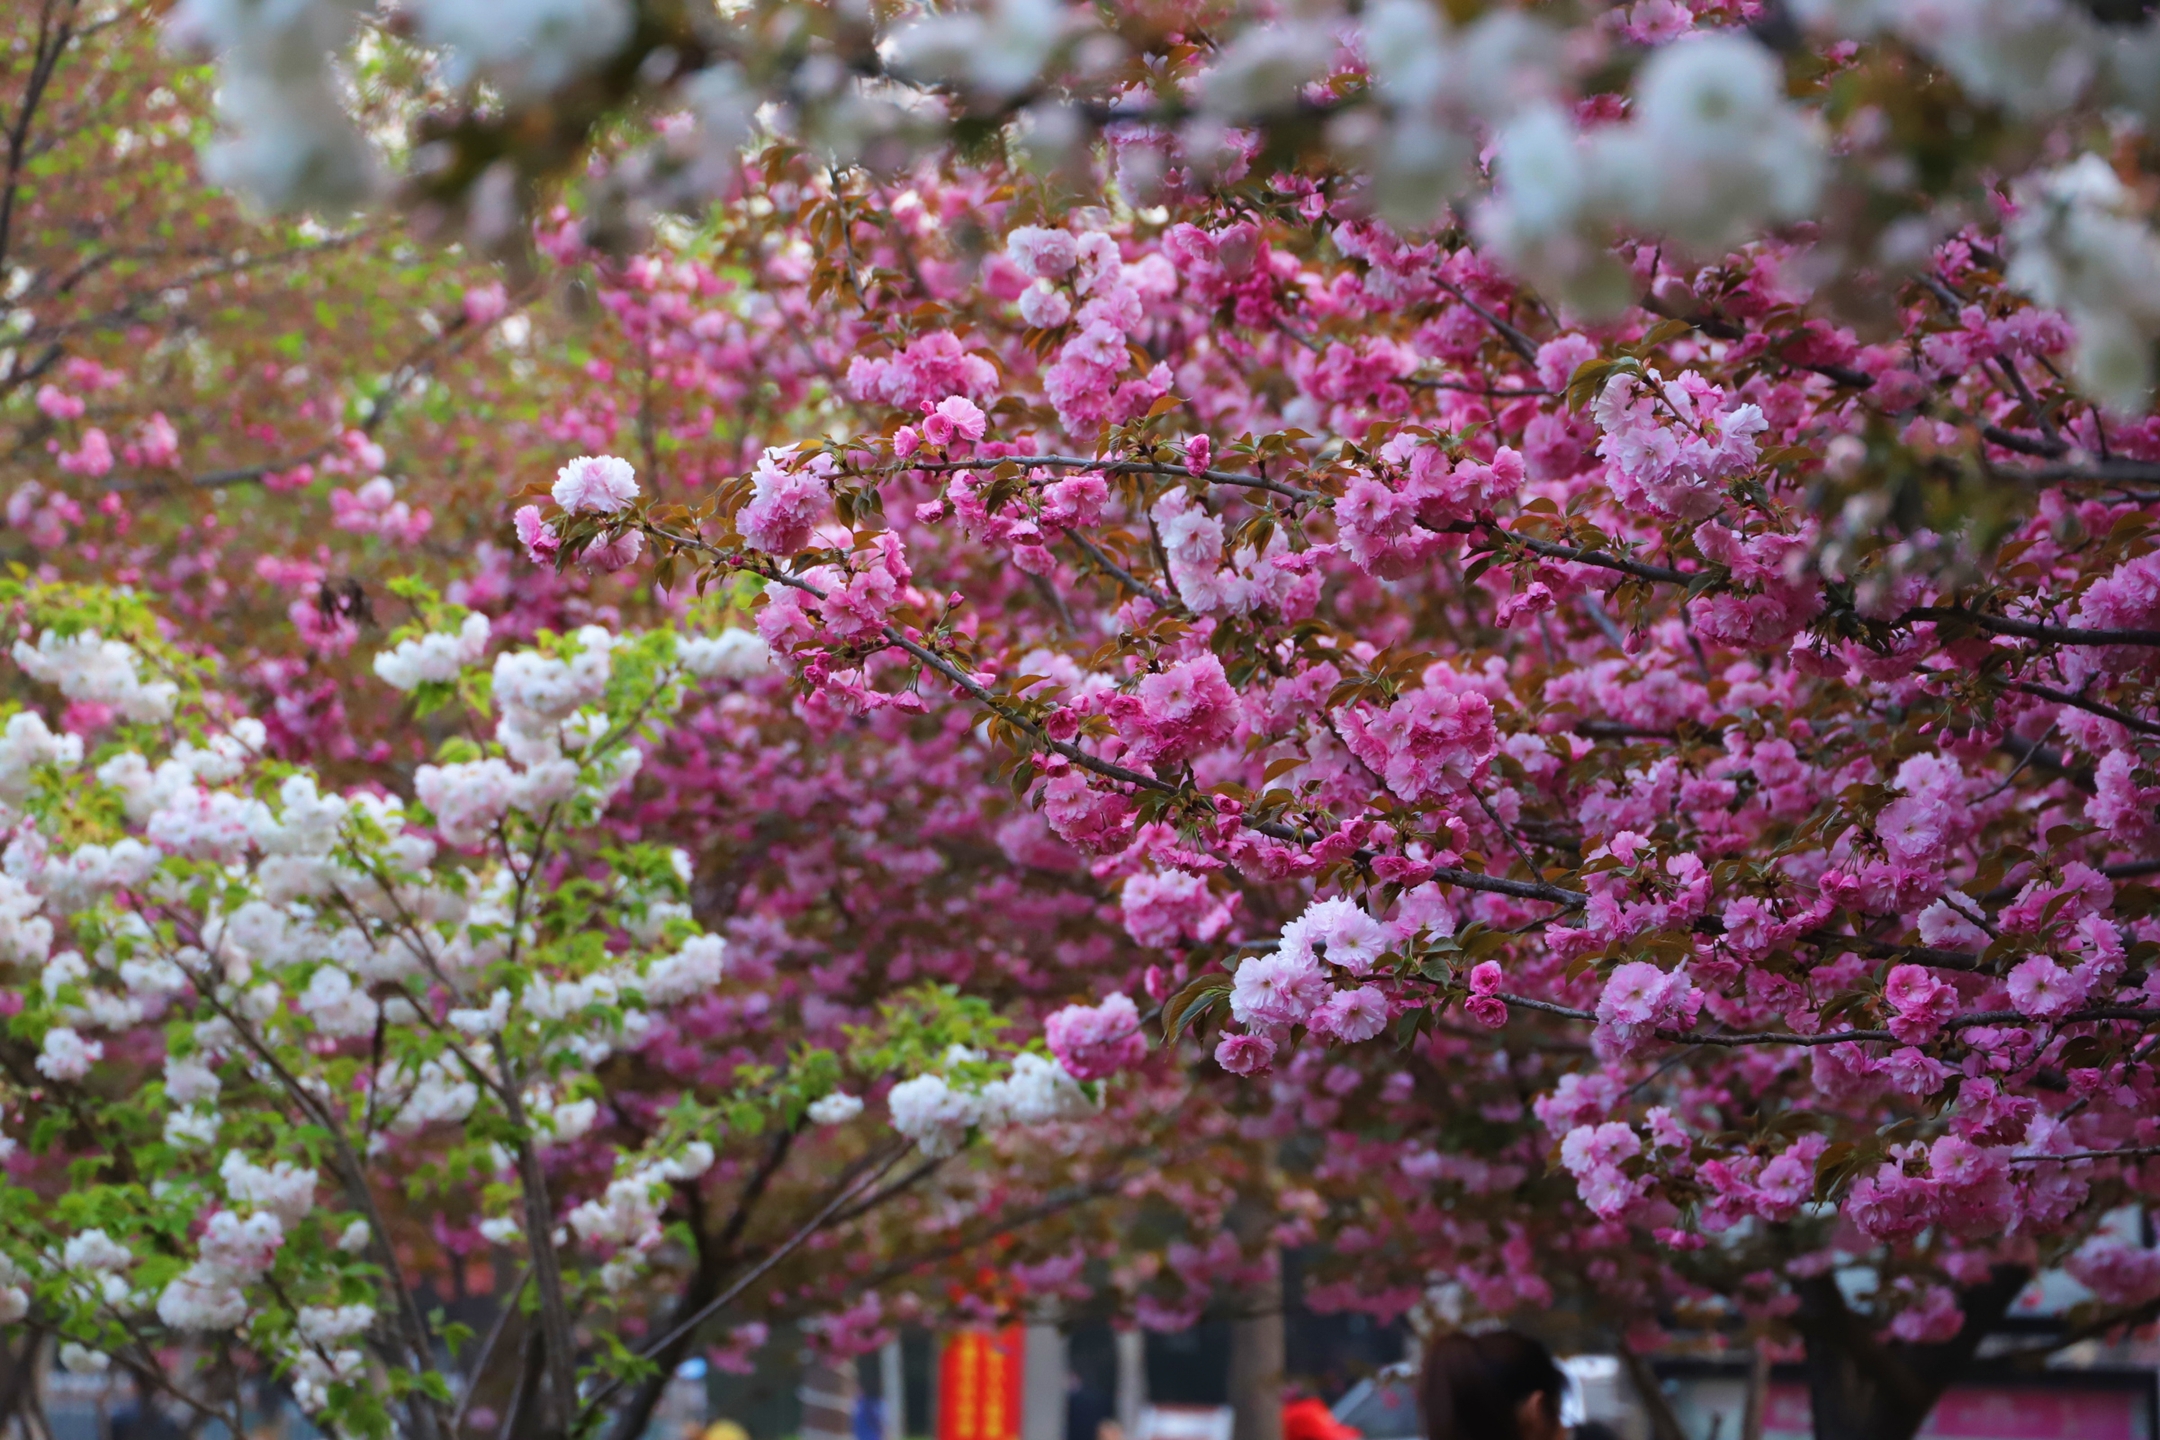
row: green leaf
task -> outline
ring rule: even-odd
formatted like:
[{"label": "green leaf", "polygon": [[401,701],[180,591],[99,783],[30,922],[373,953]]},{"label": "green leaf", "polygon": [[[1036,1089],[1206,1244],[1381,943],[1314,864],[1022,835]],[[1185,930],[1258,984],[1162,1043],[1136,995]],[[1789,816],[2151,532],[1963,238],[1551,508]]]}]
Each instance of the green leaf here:
[{"label": "green leaf", "polygon": [[1165,1043],[1172,1044],[1178,1040],[1185,1029],[1227,998],[1232,988],[1231,976],[1219,971],[1212,971],[1196,978],[1165,1002],[1162,1013]]}]

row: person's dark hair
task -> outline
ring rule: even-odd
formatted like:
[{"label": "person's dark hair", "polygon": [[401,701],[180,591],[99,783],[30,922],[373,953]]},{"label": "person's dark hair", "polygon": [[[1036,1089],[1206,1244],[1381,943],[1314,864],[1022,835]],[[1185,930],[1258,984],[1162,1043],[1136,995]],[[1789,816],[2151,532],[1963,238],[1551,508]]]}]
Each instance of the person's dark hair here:
[{"label": "person's dark hair", "polygon": [[1473,1334],[1457,1332],[1436,1335],[1425,1350],[1419,1382],[1419,1395],[1427,1440],[1520,1440],[1516,1413],[1524,1400],[1533,1395],[1545,1396],[1556,1419],[1565,1385],[1563,1373],[1544,1344],[1512,1329]]}]

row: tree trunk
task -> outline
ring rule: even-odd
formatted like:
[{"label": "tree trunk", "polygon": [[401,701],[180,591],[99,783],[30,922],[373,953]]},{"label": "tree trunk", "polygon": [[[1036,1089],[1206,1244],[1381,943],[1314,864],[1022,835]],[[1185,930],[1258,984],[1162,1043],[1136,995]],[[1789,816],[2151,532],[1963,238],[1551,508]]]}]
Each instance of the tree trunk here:
[{"label": "tree trunk", "polygon": [[1116,1401],[1117,1418],[1124,1440],[1138,1440],[1142,1411],[1147,1403],[1147,1389],[1145,1333],[1137,1328],[1117,1330],[1115,1339],[1117,1364]]},{"label": "tree trunk", "polygon": [[1990,1280],[1959,1295],[1964,1320],[1957,1335],[1946,1342],[1917,1344],[1880,1338],[1871,1321],[1851,1311],[1832,1273],[1806,1277],[1794,1286],[1801,1303],[1794,1321],[1804,1337],[1814,1440],[1912,1440],[1945,1389],[1966,1369],[1983,1338],[1996,1327],[2031,1276],[2025,1266],[1997,1266]]},{"label": "tree trunk", "polygon": [[[721,1293],[723,1283],[754,1213],[800,1132],[800,1126],[776,1133],[756,1171],[746,1183],[729,1220],[717,1237],[707,1237],[704,1194],[694,1183],[681,1187],[691,1231],[696,1240],[697,1264],[660,1333],[673,1335]],[[699,1338],[695,1331],[685,1331],[654,1357],[656,1372],[638,1385],[616,1418],[611,1434],[614,1440],[640,1440],[668,1384]]]},{"label": "tree trunk", "polygon": [[1766,1340],[1758,1338],[1754,1345],[1742,1422],[1740,1440],[1763,1440],[1765,1421],[1772,1375],[1769,1346]]},{"label": "tree trunk", "polygon": [[881,1440],[903,1440],[907,1434],[906,1413],[905,1371],[902,1344],[897,1336],[884,1344],[879,1351],[879,1375],[881,1406]]},{"label": "tree trunk", "polygon": [[23,1337],[20,1350],[0,1342],[0,1435],[8,1432],[18,1410],[35,1384],[37,1376],[36,1361],[44,1333],[41,1328],[29,1327]]},{"label": "tree trunk", "polygon": [[1642,1406],[1654,1440],[1687,1440],[1686,1435],[1650,1362],[1623,1338],[1617,1339],[1616,1348],[1638,1403]]},{"label": "tree trunk", "polygon": [[1053,1308],[1038,1313],[1026,1327],[1022,1361],[1022,1393],[1021,1440],[1093,1440],[1093,1437],[1066,1437],[1068,1393],[1068,1345]]},{"label": "tree trunk", "polygon": [[[637,1440],[647,1428],[669,1382],[699,1337],[695,1332],[685,1332],[655,1356],[656,1372],[636,1386],[613,1421],[612,1440]],[[709,1255],[701,1254],[700,1260],[660,1330],[663,1335],[676,1331],[720,1293],[722,1272]]]},{"label": "tree trunk", "polygon": [[497,1433],[497,1440],[526,1440],[542,1434],[535,1403],[543,1382],[544,1348],[538,1325],[528,1326],[521,1348],[520,1369]]},{"label": "tree trunk", "polygon": [[1228,1384],[1234,1415],[1233,1440],[1282,1440],[1282,1391],[1285,1363],[1285,1340],[1281,1282],[1279,1273],[1250,1297],[1256,1314],[1233,1322]]}]

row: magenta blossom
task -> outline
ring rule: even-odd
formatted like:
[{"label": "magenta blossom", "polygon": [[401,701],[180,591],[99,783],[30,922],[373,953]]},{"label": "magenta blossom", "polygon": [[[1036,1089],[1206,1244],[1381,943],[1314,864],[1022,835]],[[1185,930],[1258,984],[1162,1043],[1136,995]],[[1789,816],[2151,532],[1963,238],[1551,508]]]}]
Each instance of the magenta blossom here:
[{"label": "magenta blossom", "polygon": [[1214,1058],[1224,1070],[1236,1075],[1251,1075],[1265,1071],[1271,1066],[1275,1053],[1275,1043],[1264,1036],[1242,1033],[1229,1033],[1220,1040],[1214,1052]]},{"label": "magenta blossom", "polygon": [[540,509],[535,504],[519,507],[513,519],[519,542],[523,545],[530,559],[537,564],[551,565],[560,548],[560,539],[552,524],[542,519]]},{"label": "magenta blossom", "polygon": [[1051,1014],[1045,1022],[1045,1040],[1053,1054],[1077,1080],[1099,1080],[1139,1064],[1148,1051],[1135,1002],[1123,994],[1114,994],[1092,1007],[1071,1004]]}]

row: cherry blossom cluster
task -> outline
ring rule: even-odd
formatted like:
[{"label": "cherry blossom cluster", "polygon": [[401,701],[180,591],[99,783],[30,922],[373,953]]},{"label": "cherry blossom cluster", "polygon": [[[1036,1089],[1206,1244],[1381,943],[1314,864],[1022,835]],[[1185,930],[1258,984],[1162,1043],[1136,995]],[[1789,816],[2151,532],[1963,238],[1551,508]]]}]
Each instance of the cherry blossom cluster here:
[{"label": "cherry blossom cluster", "polygon": [[[2073,1248],[2113,1174],[2155,1140],[2139,1117],[2142,1038],[2160,1012],[2133,949],[2147,942],[2139,868],[2149,806],[2137,698],[2151,626],[2136,497],[2053,489],[2011,530],[2012,581],[1959,529],[1893,524],[1863,481],[1890,447],[1946,457],[1970,433],[1998,472],[2020,464],[2022,385],[2051,384],[2069,329],[1991,285],[1966,236],[1936,254],[1940,288],[1993,297],[1955,305],[1919,286],[1903,302],[1924,345],[1869,345],[1812,321],[1758,343],[1640,313],[1619,324],[1536,322],[1473,251],[1416,247],[1372,222],[1343,218],[1322,271],[1277,263],[1291,237],[1253,219],[1016,226],[985,276],[975,324],[1016,341],[989,377],[957,334],[918,336],[856,363],[849,384],[883,430],[768,447],[715,519],[608,509],[661,559],[759,583],[758,631],[818,722],[957,707],[1001,736],[1043,824],[1105,887],[1127,939],[1160,958],[1139,980],[1172,1037],[1222,1019],[1212,1056],[1234,1075],[1271,1075],[1279,1108],[1330,1113],[1306,1055],[1395,1042],[1446,1051],[1534,1026],[1574,1027],[1600,1062],[1645,1082],[1573,1088],[1547,1067],[1510,1146],[1466,1173],[1486,1196],[1548,1143],[1598,1225],[1584,1246],[1640,1230],[1710,1264],[1742,1218],[1813,1225],[1799,1260],[1868,1250],[1889,1266],[1883,1321],[1935,1336],[1944,1302],[2004,1257],[2035,1265]],[[1047,1017],[1049,1046],[1075,1077],[1144,1063],[1133,983]],[[1686,300],[1772,326],[1802,291],[1774,248],[1741,255]],[[1721,1093],[1832,1105],[1809,1133],[1732,1146]],[[1287,405],[1222,388],[1221,326],[1296,389]],[[1137,342],[1075,408],[1071,345],[1102,324]],[[2145,430],[2075,403],[2055,429],[2142,455]],[[907,1094],[913,1125],[932,1136],[969,1107],[927,1075]],[[2067,1053],[2092,1060],[2065,1101],[2030,1090]],[[1481,1277],[1513,1252],[1465,1238],[1447,1262]],[[1935,1138],[1886,1144],[1874,1136],[1909,1105]],[[1120,319],[1085,306],[1123,286],[1150,302]],[[1014,598],[1013,575],[1061,594],[1062,614]],[[1158,410],[1153,358],[1193,400]],[[1329,338],[1301,343],[1293,314]]]},{"label": "cherry blossom cluster", "polygon": [[[1413,231],[1467,223],[1492,256],[1588,315],[1617,314],[1640,281],[1612,242],[1641,237],[1699,262],[1781,229],[1819,227],[1823,263],[1905,276],[2009,172],[2021,211],[2007,231],[2012,285],[2066,315],[2081,336],[2074,361],[2088,392],[2133,409],[2152,389],[2150,346],[2160,327],[2160,246],[2145,202],[2116,176],[2094,134],[2153,124],[2160,24],[2141,14],[2111,24],[2077,0],[1981,0],[1910,5],[1657,0],[1573,10],[1498,4],[1445,14],[1415,0],[1210,19],[1199,45],[1183,19],[1134,6],[1112,13],[1051,0],[999,0],[956,11],[902,5],[862,26],[783,0],[725,19],[695,19],[635,0],[583,0],[577,5],[426,0],[382,7],[313,0],[266,17],[192,0],[166,21],[172,42],[220,63],[219,135],[206,156],[212,174],[280,207],[353,202],[390,186],[391,161],[364,134],[370,107],[402,111],[415,141],[397,186],[409,206],[462,212],[476,240],[503,245],[524,191],[560,175],[623,114],[650,114],[606,201],[615,211],[737,197],[743,148],[773,139],[888,173],[948,154],[959,126],[991,131],[1011,158],[1054,173],[1084,171],[1091,142],[1109,147],[1122,200],[1144,208],[1241,182],[1260,153],[1290,153],[1306,170],[1335,174],[1361,210]],[[1022,251],[1028,324],[1079,329],[1061,348],[1050,394],[1068,420],[1095,407],[1122,345],[1120,315],[1147,287],[1098,289],[1103,254],[1055,237]],[[410,79],[338,89],[338,57],[409,46]],[[1935,124],[1890,120],[1915,68],[1941,80],[1947,101]],[[62,461],[72,473],[105,474],[112,443],[94,426]],[[384,519],[381,498],[353,503],[352,522],[425,529],[425,518]],[[49,411],[73,419],[81,400],[56,389]],[[545,146],[526,116],[554,120]]]}]

